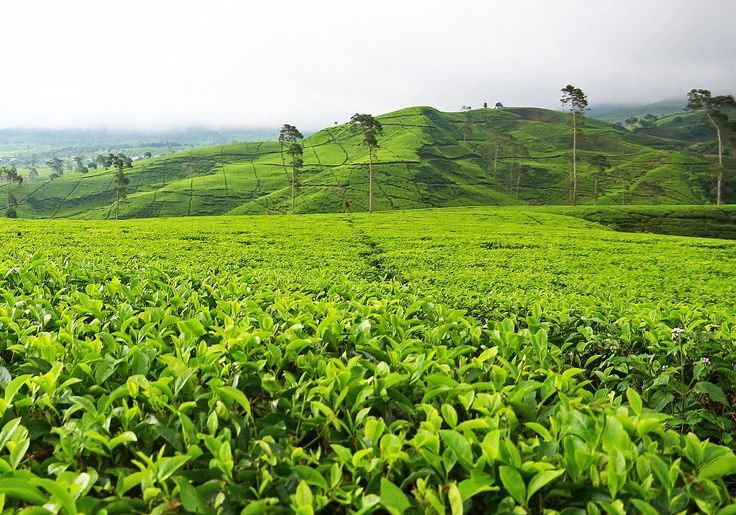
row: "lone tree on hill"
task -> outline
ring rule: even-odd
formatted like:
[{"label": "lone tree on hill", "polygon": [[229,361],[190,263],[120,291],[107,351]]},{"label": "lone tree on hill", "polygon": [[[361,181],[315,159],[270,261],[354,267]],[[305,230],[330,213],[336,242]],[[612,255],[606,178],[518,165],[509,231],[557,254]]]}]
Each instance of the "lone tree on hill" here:
[{"label": "lone tree on hill", "polygon": [[573,120],[573,144],[572,148],[573,158],[572,183],[571,194],[571,205],[576,206],[577,191],[577,157],[576,153],[577,149],[577,117],[582,116],[588,105],[587,95],[580,89],[568,84],[561,90],[563,94],[561,101],[562,106],[569,109],[572,114]]},{"label": "lone tree on hill", "polygon": [[351,117],[350,122],[352,126],[357,127],[362,131],[364,144],[368,147],[369,171],[369,194],[368,202],[369,212],[372,212],[372,188],[373,178],[372,165],[373,155],[376,149],[379,148],[378,141],[378,136],[383,134],[383,128],[380,122],[375,119],[371,114],[360,114],[356,113]]},{"label": "lone tree on hill", "polygon": [[73,158],[74,166],[74,171],[85,174],[86,173],[88,173],[88,169],[84,164],[82,156],[76,156]]},{"label": "lone tree on hill", "polygon": [[23,178],[18,173],[15,165],[5,165],[0,167],[0,176],[4,178],[7,183],[6,187],[7,191],[7,202],[6,217],[11,218],[17,218],[17,213],[16,211],[17,203],[12,186],[13,183],[20,184],[23,182]]},{"label": "lone tree on hill", "polygon": [[28,178],[29,182],[32,182],[38,179],[39,175],[36,166],[35,161],[31,161],[28,168],[29,168]]},{"label": "lone tree on hill", "polygon": [[54,179],[64,175],[64,163],[61,158],[56,157],[50,158],[46,163],[52,170],[51,179]]},{"label": "lone tree on hill", "polygon": [[115,168],[115,180],[116,198],[115,219],[119,219],[119,210],[120,204],[127,196],[127,187],[129,180],[123,170],[126,168],[132,168],[132,160],[122,153],[114,154],[110,153],[107,157],[105,162],[106,166],[111,166]]},{"label": "lone tree on hill", "polygon": [[716,204],[722,204],[722,198],[723,174],[724,169],[723,162],[723,133],[728,133],[731,126],[726,110],[736,108],[736,101],[732,95],[727,95],[713,96],[709,90],[701,89],[693,89],[688,94],[688,98],[687,109],[694,111],[704,111],[708,119],[716,130],[718,146],[718,164]]},{"label": "lone tree on hill", "polygon": [[639,118],[635,116],[633,116],[626,118],[624,121],[628,126],[633,127],[639,122]]},{"label": "lone tree on hill", "polygon": [[472,107],[468,105],[463,105],[461,109],[465,114],[465,118],[463,130],[463,142],[465,143],[467,139],[467,134],[472,126],[471,111]]},{"label": "lone tree on hill", "polygon": [[641,129],[651,129],[656,128],[656,123],[658,120],[658,116],[651,114],[645,114],[639,122]]},{"label": "lone tree on hill", "polygon": [[291,157],[292,168],[291,175],[291,213],[295,213],[296,179],[297,172],[303,167],[303,148],[300,142],[303,138],[302,134],[295,126],[288,124],[284,124],[280,131],[278,140],[281,146],[282,160],[283,160],[284,147],[288,145],[287,151]]}]

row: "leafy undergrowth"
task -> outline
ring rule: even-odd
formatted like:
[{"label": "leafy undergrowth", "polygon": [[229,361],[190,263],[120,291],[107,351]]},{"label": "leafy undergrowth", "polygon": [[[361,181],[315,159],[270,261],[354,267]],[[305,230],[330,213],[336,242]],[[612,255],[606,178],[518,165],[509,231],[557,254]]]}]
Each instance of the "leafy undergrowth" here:
[{"label": "leafy undergrowth", "polygon": [[734,294],[725,272],[736,258],[736,243],[608,232],[581,220],[539,213],[468,209],[350,217],[243,218],[106,223],[23,223],[0,226],[4,247],[0,260],[0,495],[6,511],[82,513],[174,512],[269,513],[355,512],[424,513],[500,512],[605,513],[734,512],[736,457],[733,452],[736,317],[733,313]]}]

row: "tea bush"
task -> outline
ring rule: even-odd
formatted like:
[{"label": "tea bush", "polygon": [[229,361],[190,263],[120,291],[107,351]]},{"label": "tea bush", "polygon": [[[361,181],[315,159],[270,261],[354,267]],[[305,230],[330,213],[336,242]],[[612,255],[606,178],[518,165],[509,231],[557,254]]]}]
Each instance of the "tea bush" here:
[{"label": "tea bush", "polygon": [[118,223],[22,222],[0,224],[0,464],[0,501],[5,512],[62,513],[192,512],[197,513],[482,513],[605,513],[736,512],[736,456],[734,452],[734,293],[731,280],[736,243],[661,236],[621,235],[579,220],[531,212],[479,208],[375,215],[139,221]]}]

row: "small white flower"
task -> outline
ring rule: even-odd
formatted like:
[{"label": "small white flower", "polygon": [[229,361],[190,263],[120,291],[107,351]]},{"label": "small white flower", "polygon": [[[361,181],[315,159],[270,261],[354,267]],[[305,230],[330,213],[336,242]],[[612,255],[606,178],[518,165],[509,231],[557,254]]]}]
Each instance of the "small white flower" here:
[{"label": "small white flower", "polygon": [[702,363],[706,365],[710,365],[711,362],[709,358],[705,357],[703,357],[701,361],[702,361]]},{"label": "small white flower", "polygon": [[671,335],[672,340],[678,340],[679,338],[685,331],[682,327],[677,327],[673,329],[672,328]]}]

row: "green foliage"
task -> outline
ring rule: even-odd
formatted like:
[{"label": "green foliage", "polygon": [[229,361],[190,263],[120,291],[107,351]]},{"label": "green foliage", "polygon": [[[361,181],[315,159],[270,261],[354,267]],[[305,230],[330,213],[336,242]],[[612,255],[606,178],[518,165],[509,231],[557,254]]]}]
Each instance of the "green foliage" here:
[{"label": "green foliage", "polygon": [[560,90],[563,94],[561,101],[562,106],[568,109],[573,113],[577,114],[581,114],[588,108],[588,102],[586,94],[579,88],[577,88],[569,84]]},{"label": "green foliage", "polygon": [[53,157],[47,161],[46,164],[52,171],[51,179],[61,177],[64,173],[64,165],[63,160],[58,157]]},{"label": "green foliage", "polygon": [[378,147],[378,136],[383,135],[383,125],[375,118],[369,114],[363,114],[355,113],[350,120],[350,124],[358,128],[361,132],[364,144],[369,147],[369,151]]},{"label": "green foliage", "polygon": [[58,512],[314,513],[319,512],[458,513],[494,510],[500,512],[715,512],[732,509],[736,474],[733,413],[736,322],[732,288],[735,242],[617,233],[583,220],[531,210],[452,209],[367,215],[294,217],[242,217],[115,222],[23,221],[0,223],[0,466],[0,501],[8,512],[30,507]]}]

